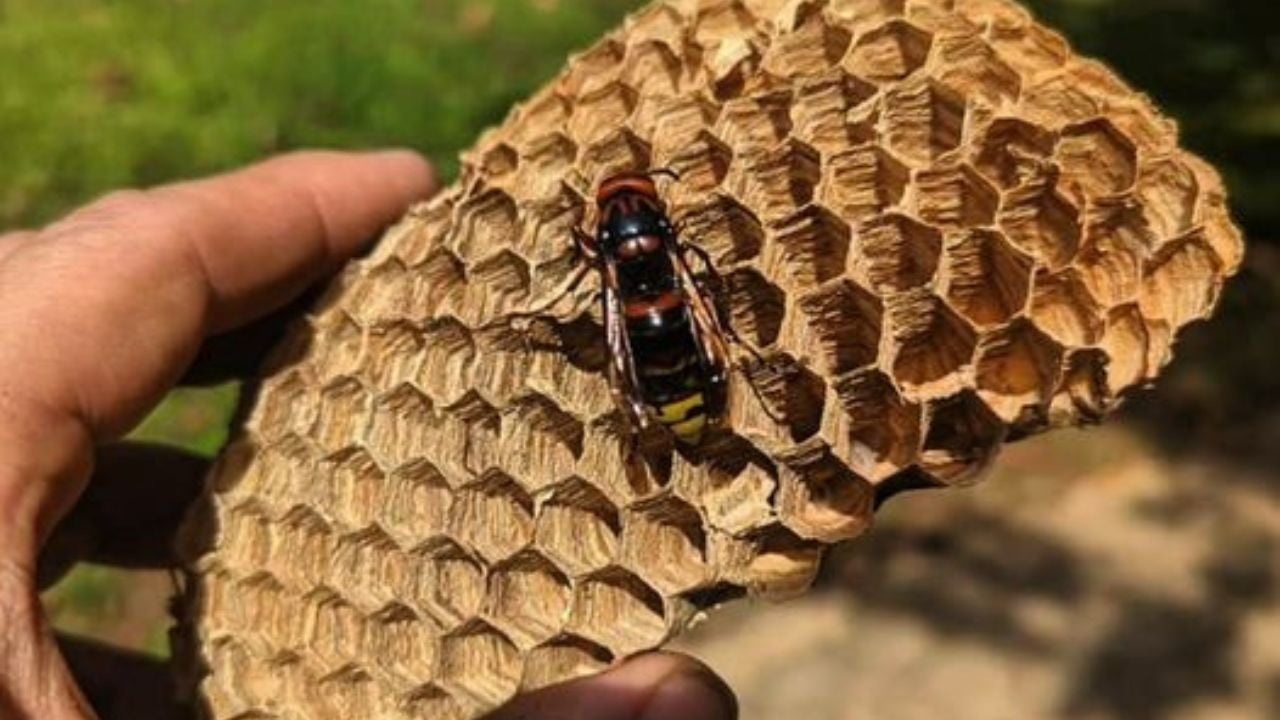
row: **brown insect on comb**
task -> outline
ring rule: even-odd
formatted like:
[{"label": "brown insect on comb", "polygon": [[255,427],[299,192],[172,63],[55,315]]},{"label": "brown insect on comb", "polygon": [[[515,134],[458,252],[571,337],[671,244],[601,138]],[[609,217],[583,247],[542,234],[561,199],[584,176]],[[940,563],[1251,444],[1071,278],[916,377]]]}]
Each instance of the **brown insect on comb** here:
[{"label": "brown insect on comb", "polygon": [[[785,597],[808,587],[826,544],[853,537],[868,528],[877,501],[903,488],[968,482],[1008,438],[1101,419],[1128,391],[1157,377],[1182,326],[1208,316],[1244,251],[1216,172],[1178,147],[1175,126],[1103,65],[1076,56],[1060,37],[1007,0],[674,0],[651,5],[587,51],[468,151],[459,183],[406,217],[367,258],[351,265],[272,361],[245,429],[222,456],[202,511],[188,525],[191,582],[180,617],[189,677],[214,718],[477,718],[518,693],[595,671],[671,638],[702,610],[739,595]],[[663,198],[688,239],[708,251],[725,274],[732,324],[769,362],[744,362],[731,387],[727,432],[698,453],[667,452],[651,462],[625,462],[626,433],[609,396],[600,326],[590,311],[517,329],[495,322],[547,299],[572,271],[571,229],[583,225],[600,181],[614,172],[672,168],[682,180],[661,183]]]}]

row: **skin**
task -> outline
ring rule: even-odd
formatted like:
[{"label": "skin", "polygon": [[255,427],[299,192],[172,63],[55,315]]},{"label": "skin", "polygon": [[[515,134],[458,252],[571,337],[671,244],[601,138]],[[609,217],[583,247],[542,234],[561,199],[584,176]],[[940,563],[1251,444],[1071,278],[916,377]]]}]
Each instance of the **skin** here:
[{"label": "skin", "polygon": [[[306,290],[337,269],[413,202],[433,194],[438,184],[429,165],[415,153],[392,151],[361,154],[300,152],[225,175],[148,190],[113,193],[39,231],[19,231],[0,236],[0,716],[9,720],[80,720],[122,718],[164,720],[189,716],[174,698],[167,668],[152,660],[54,634],[43,613],[37,592],[80,559],[136,568],[173,567],[172,540],[186,507],[197,493],[205,463],[175,451],[119,441],[175,384],[216,381],[248,373]],[[654,653],[631,660],[598,677],[540,691],[497,713],[492,720],[733,719],[737,713],[733,697],[721,680],[691,658]]]}]

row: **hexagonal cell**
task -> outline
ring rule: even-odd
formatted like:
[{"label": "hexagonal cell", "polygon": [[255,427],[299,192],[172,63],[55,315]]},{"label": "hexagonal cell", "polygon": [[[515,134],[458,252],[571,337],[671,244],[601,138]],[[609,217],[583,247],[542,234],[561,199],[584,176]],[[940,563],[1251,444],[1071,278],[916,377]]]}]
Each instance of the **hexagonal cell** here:
[{"label": "hexagonal cell", "polygon": [[828,374],[841,374],[862,366],[874,363],[878,357],[883,309],[878,297],[847,279],[837,279],[801,296],[794,306],[802,316],[791,319],[794,337],[786,343],[794,349],[818,349],[820,359]]},{"label": "hexagonal cell", "polygon": [[575,634],[604,646],[617,656],[623,656],[654,647],[661,643],[669,634],[662,598],[638,577],[619,568],[611,568],[592,575],[575,586],[574,601],[568,629]]},{"label": "hexagonal cell", "polygon": [[1233,221],[1227,205],[1224,192],[1220,191],[1207,193],[1202,205],[1203,219],[1203,237],[1222,262],[1224,275],[1231,275],[1238,271],[1244,261],[1245,245],[1241,230]]},{"label": "hexagonal cell", "polygon": [[833,16],[842,19],[856,27],[871,27],[886,20],[903,15],[905,8],[905,0],[831,0],[828,5],[829,11]]},{"label": "hexagonal cell", "polygon": [[457,698],[448,691],[432,683],[414,690],[406,696],[400,711],[413,720],[470,720],[479,710],[473,706],[474,700],[470,698],[462,699]]},{"label": "hexagonal cell", "polygon": [[415,295],[416,278],[399,258],[393,257],[373,266],[367,267],[360,282],[352,284],[351,289],[342,300],[345,311],[358,323],[366,327],[376,323],[404,319],[412,316],[407,310],[417,307]]},{"label": "hexagonal cell", "polygon": [[1103,351],[1096,349],[1086,349],[1073,352],[1067,356],[1062,380],[1054,398],[1051,410],[1051,422],[1056,425],[1096,423],[1101,421],[1114,404],[1106,382],[1108,358]]},{"label": "hexagonal cell", "polygon": [[974,165],[984,176],[1006,190],[1016,187],[1043,175],[1045,165],[1053,152],[1056,142],[1054,135],[1041,127],[1017,118],[996,118],[987,128],[982,139],[978,144]]},{"label": "hexagonal cell", "polygon": [[432,676],[435,672],[439,654],[437,631],[432,625],[419,619],[411,608],[400,604],[391,604],[370,618],[368,654],[379,669],[395,677],[402,684],[412,684],[419,678]]},{"label": "hexagonal cell", "polygon": [[369,410],[369,394],[356,380],[348,378],[326,386],[322,391],[319,411],[311,431],[311,436],[325,453],[334,453],[361,439]]},{"label": "hexagonal cell", "polygon": [[606,38],[587,49],[571,56],[567,67],[557,83],[557,90],[567,97],[591,93],[597,90],[603,85],[610,83],[618,76],[626,49],[623,43],[613,38]]},{"label": "hexagonal cell", "polygon": [[547,397],[537,394],[532,394],[519,399],[503,412],[508,418],[502,424],[500,460],[502,467],[518,479],[529,492],[536,493],[543,487],[571,474],[576,466],[577,457],[581,455],[584,431],[583,424]]},{"label": "hexagonal cell", "polygon": [[389,390],[410,379],[414,376],[423,346],[422,339],[415,325],[405,322],[378,323],[369,329],[367,359],[360,371],[367,381],[369,389],[373,392]]},{"label": "hexagonal cell", "polygon": [[1042,76],[1025,89],[1022,106],[1027,116],[1051,130],[1056,130],[1071,123],[1084,122],[1099,115],[1102,109],[1093,95],[1081,85],[1077,72],[1063,71]]},{"label": "hexagonal cell", "polygon": [[[471,269],[465,305],[479,318],[490,320],[517,307],[530,293],[530,270],[528,262],[510,250],[503,250],[476,263]],[[508,244],[514,239],[507,238]]]},{"label": "hexagonal cell", "polygon": [[743,268],[730,273],[725,277],[729,290],[729,303],[732,327],[740,336],[758,348],[770,347],[778,338],[785,311],[785,294],[753,268]]},{"label": "hexagonal cell", "polygon": [[1110,360],[1106,371],[1108,395],[1116,397],[1144,379],[1148,375],[1147,360],[1149,349],[1149,335],[1137,303],[1115,308],[1108,313],[1105,332],[1099,344]]},{"label": "hexagonal cell", "polygon": [[[312,509],[299,505],[283,516],[276,527],[277,545],[267,564],[282,581],[294,587],[313,587],[319,585],[325,578],[336,543],[336,538],[329,523]],[[230,547],[235,543],[227,542],[225,546]]]},{"label": "hexagonal cell", "polygon": [[395,599],[396,590],[403,589],[380,581],[378,570],[381,558],[399,551],[398,547],[392,538],[378,527],[370,527],[342,536],[336,544],[325,585],[340,593],[349,602],[366,613]]},{"label": "hexagonal cell", "polygon": [[1062,372],[1062,347],[1039,331],[1028,320],[1020,320],[983,338],[978,350],[977,385],[979,394],[1001,419],[1009,424],[1029,419],[1031,415],[1043,416]]},{"label": "hexagonal cell", "polygon": [[413,270],[420,278],[425,291],[421,296],[421,308],[423,317],[437,317],[449,311],[453,302],[462,295],[465,288],[465,271],[461,260],[450,250],[442,248],[429,255],[420,265],[415,266]]},{"label": "hexagonal cell", "polygon": [[309,594],[304,600],[312,616],[309,620],[310,635],[306,650],[317,659],[325,669],[336,670],[357,659],[365,642],[366,623],[358,610],[340,596],[328,589],[319,589]]},{"label": "hexagonal cell", "polygon": [[[809,589],[816,578],[825,545],[797,537],[793,532],[777,523],[759,529],[748,538],[730,540],[717,550],[717,555],[730,559],[726,564],[726,580],[746,588],[751,597],[774,601],[781,601],[797,597]],[[725,536],[718,536],[722,542]]]},{"label": "hexagonal cell", "polygon": [[728,182],[734,193],[748,206],[755,209],[764,223],[771,225],[777,224],[811,201],[821,176],[820,157],[816,150],[798,141],[789,140],[778,146],[759,153],[732,169]]},{"label": "hexagonal cell", "polygon": [[1137,297],[1143,273],[1142,264],[1158,241],[1143,217],[1142,208],[1127,200],[1111,202],[1102,201],[1092,207],[1088,216],[1085,238],[1075,262],[1081,278],[1094,297],[1107,307],[1131,301]]},{"label": "hexagonal cell", "polygon": [[719,100],[747,97],[760,93],[777,90],[780,82],[760,68],[762,59],[758,45],[747,39],[731,39],[714,45],[702,58],[706,76],[710,81],[710,88],[715,98]]},{"label": "hexagonal cell", "polygon": [[455,318],[446,317],[426,323],[422,332],[424,350],[416,381],[418,386],[445,405],[457,402],[470,384],[470,371],[473,366],[476,352],[475,343],[468,328]]},{"label": "hexagonal cell", "polygon": [[411,553],[417,561],[418,572],[413,585],[414,590],[410,600],[418,610],[434,618],[443,627],[454,627],[467,619],[478,615],[485,593],[484,567],[479,561],[454,541],[446,539],[429,540]]},{"label": "hexagonal cell", "polygon": [[989,29],[990,42],[1003,59],[1025,76],[1059,67],[1064,63],[1071,53],[1069,46],[1061,35],[1037,23],[1028,23],[1019,25],[997,24]]},{"label": "hexagonal cell", "polygon": [[527,551],[493,568],[490,573],[488,594],[484,608],[484,614],[494,626],[503,630],[520,649],[527,650],[558,635],[571,601],[571,591],[569,579],[548,560],[534,551]]},{"label": "hexagonal cell", "polygon": [[382,707],[381,694],[377,683],[367,669],[356,661],[335,669],[316,679],[316,688],[314,694],[314,702],[318,706],[343,715],[357,712],[356,708],[370,708],[377,711]]},{"label": "hexagonal cell", "polygon": [[579,144],[590,145],[602,140],[625,125],[636,105],[638,95],[634,89],[622,83],[611,83],[577,99],[574,113],[568,124],[570,134]]},{"label": "hexagonal cell", "polygon": [[1143,282],[1140,303],[1145,318],[1167,320],[1173,327],[1180,327],[1191,321],[1204,318],[1214,307],[1221,288],[1221,264],[1217,257],[1204,241],[1202,232],[1198,232],[1165,246],[1148,264]]},{"label": "hexagonal cell", "polygon": [[624,514],[621,541],[622,562],[664,595],[674,595],[700,586],[711,580],[711,569],[707,564],[705,536],[702,519],[697,510],[677,497],[667,495],[645,501],[629,508]]},{"label": "hexagonal cell", "polygon": [[945,36],[966,36],[981,32],[984,29],[959,11],[955,6],[966,0],[947,0],[940,2],[933,0],[907,0],[905,12],[906,18],[918,27],[940,37]]},{"label": "hexagonal cell", "polygon": [[518,144],[523,144],[543,133],[563,126],[571,112],[570,102],[553,89],[547,87],[515,110],[520,120],[510,125],[515,129],[514,138]]},{"label": "hexagonal cell", "polygon": [[[863,80],[834,68],[805,79],[798,89],[791,111],[796,137],[826,154],[839,152],[854,144],[873,141],[876,136],[873,122],[857,122],[853,120],[855,109],[875,96],[877,88]],[[864,112],[869,116],[875,113],[869,106]]]},{"label": "hexagonal cell", "polygon": [[682,204],[685,196],[701,198],[706,193],[714,190],[726,177],[732,158],[732,150],[709,132],[703,131],[677,153],[662,163],[679,174],[682,182],[672,188],[669,200],[672,204]]},{"label": "hexagonal cell", "polygon": [[778,76],[789,78],[811,76],[821,72],[840,60],[845,54],[851,39],[851,33],[839,25],[827,25],[819,11],[807,15],[795,29],[777,35],[765,55],[763,66],[766,71]]},{"label": "hexagonal cell", "polygon": [[717,438],[703,448],[707,457],[705,463],[680,462],[673,474],[673,486],[676,492],[702,508],[709,528],[737,535],[744,534],[774,519],[771,501],[776,489],[777,468],[771,459],[741,436],[728,434]]},{"label": "hexagonal cell", "polygon": [[697,245],[706,251],[719,266],[749,261],[759,255],[764,242],[764,230],[753,214],[729,195],[716,193],[691,206],[684,206],[674,218],[684,239]]},{"label": "hexagonal cell", "polygon": [[625,19],[626,35],[634,41],[656,40],[674,46],[683,43],[686,23],[684,16],[673,7],[664,5],[646,6]]},{"label": "hexagonal cell", "polygon": [[432,401],[410,384],[404,384],[392,392],[377,399],[366,437],[367,447],[388,467],[393,467],[421,456],[429,451],[429,434],[441,425],[440,419],[435,412]]},{"label": "hexagonal cell", "polygon": [[509,144],[501,143],[484,152],[480,159],[479,165],[482,172],[488,177],[497,178],[512,173],[518,167],[519,161],[518,153]]},{"label": "hexagonal cell", "polygon": [[953,391],[962,384],[959,377],[971,363],[976,343],[976,336],[972,327],[941,300],[926,289],[905,292],[887,299],[886,312],[894,346],[892,374],[910,399],[936,396]]},{"label": "hexagonal cell", "polygon": [[999,194],[979,173],[967,164],[955,166],[935,168],[917,173],[915,180],[915,202],[918,216],[927,223],[946,228],[964,228],[991,224],[1000,204]]},{"label": "hexagonal cell", "polygon": [[524,194],[533,197],[545,197],[557,192],[566,175],[570,172],[578,154],[578,145],[571,139],[559,131],[538,138],[533,142],[525,147],[518,176],[514,184],[522,189]]},{"label": "hexagonal cell", "polygon": [[660,165],[666,159],[678,154],[712,125],[719,113],[719,106],[701,95],[694,94],[660,99],[643,104],[632,124],[634,128],[651,142],[654,156]]},{"label": "hexagonal cell", "polygon": [[493,562],[512,556],[528,545],[533,538],[533,500],[512,478],[498,471],[489,471],[481,479],[457,492],[449,517],[450,535],[488,561]]},{"label": "hexagonal cell", "polygon": [[626,61],[623,67],[622,78],[627,85],[634,88],[641,98],[646,98],[674,95],[679,92],[683,70],[682,63],[667,43],[659,41],[645,41],[630,45],[627,50]]},{"label": "hexagonal cell", "polygon": [[945,296],[952,305],[977,326],[984,327],[1006,322],[1025,307],[1030,290],[1033,260],[1016,249],[998,232],[981,229],[974,229],[949,238],[942,284],[945,288]]},{"label": "hexagonal cell", "polygon": [[938,39],[937,46],[937,66],[940,71],[938,77],[941,82],[962,97],[979,98],[988,104],[997,107],[1017,100],[1021,91],[1021,75],[1004,61],[981,34],[959,36],[945,36]]},{"label": "hexagonal cell", "polygon": [[1069,270],[1057,273],[1042,271],[1035,276],[1030,316],[1040,329],[1063,345],[1069,347],[1083,347],[1096,343],[1103,329],[1103,317],[1102,310],[1075,272]]},{"label": "hexagonal cell", "polygon": [[526,655],[526,672],[521,684],[521,692],[530,692],[571,679],[593,675],[603,670],[613,662],[615,656],[608,649],[584,639],[571,636],[564,636],[532,649]]},{"label": "hexagonal cell", "polygon": [[772,147],[787,137],[792,128],[790,114],[791,97],[786,93],[754,97],[735,98],[724,104],[719,118],[714,129],[715,134],[740,157],[745,157]]},{"label": "hexagonal cell", "polygon": [[393,471],[388,479],[384,493],[385,500],[379,509],[377,521],[403,546],[412,546],[424,539],[443,532],[447,527],[447,520],[453,496],[446,479],[434,465],[424,460],[418,460],[404,465]]},{"label": "hexagonal cell", "polygon": [[781,459],[779,492],[775,501],[781,522],[802,538],[834,543],[858,536],[870,526],[875,494],[870,484],[833,455],[825,443],[818,440],[807,443]]},{"label": "hexagonal cell", "polygon": [[233,566],[250,569],[262,568],[272,555],[275,540],[271,520],[266,510],[260,503],[251,500],[240,504],[224,515],[222,534],[226,542],[226,561]]},{"label": "hexagonal cell", "polygon": [[583,479],[574,477],[556,487],[540,506],[535,529],[535,546],[573,576],[585,575],[609,565],[616,557],[618,545],[617,535],[620,528],[617,510],[604,494]]},{"label": "hexagonal cell", "polygon": [[509,700],[518,687],[524,663],[516,646],[498,630],[478,619],[442,637],[440,659],[440,681],[469,695],[487,707],[495,707]]},{"label": "hexagonal cell", "polygon": [[895,86],[886,92],[884,107],[884,123],[889,144],[895,154],[911,163],[925,164],[957,148],[962,140],[966,111],[964,100],[930,79],[918,77]]},{"label": "hexagonal cell", "polygon": [[1147,220],[1150,226],[1161,239],[1168,239],[1181,235],[1190,229],[1196,221],[1196,212],[1200,190],[1199,180],[1193,171],[1177,159],[1167,158],[1143,164],[1137,183],[1137,193],[1143,204]]},{"label": "hexagonal cell", "polygon": [[1081,234],[1080,211],[1057,192],[1049,179],[1017,187],[1007,196],[999,218],[1000,227],[1017,246],[1053,269],[1059,269],[1072,261],[1078,251]]},{"label": "hexagonal cell", "polygon": [[619,128],[583,150],[580,160],[580,167],[586,178],[596,178],[597,183],[613,175],[623,172],[646,170],[649,166],[652,152],[649,144],[627,128]]},{"label": "hexagonal cell", "polygon": [[1065,128],[1057,148],[1056,159],[1063,172],[1064,185],[1073,192],[1089,198],[1096,198],[1121,193],[1133,187],[1137,172],[1137,156],[1135,146],[1105,118]]},{"label": "hexagonal cell", "polygon": [[937,269],[943,242],[942,235],[938,230],[922,224],[904,214],[890,213],[861,224],[849,265],[852,272],[880,295],[913,289],[929,283],[933,278]]},{"label": "hexagonal cell", "polygon": [[616,505],[625,505],[637,499],[650,496],[667,484],[661,472],[644,458],[634,458],[630,461],[623,461],[633,449],[630,428],[617,411],[596,419],[587,425],[584,437],[583,454],[579,461],[577,476],[587,479]]},{"label": "hexagonal cell", "polygon": [[268,381],[261,393],[260,409],[256,414],[256,430],[264,439],[273,440],[294,432],[305,432],[314,424],[317,413],[317,405],[310,391],[311,384],[299,371],[294,371],[277,380]]},{"label": "hexagonal cell", "polygon": [[557,193],[525,203],[522,208],[526,216],[525,233],[518,241],[515,251],[534,266],[535,284],[534,294],[536,298],[543,286],[552,284],[543,282],[547,267],[566,261],[573,257],[572,230],[582,226],[587,202],[576,191],[562,183]]},{"label": "hexagonal cell", "polygon": [[910,180],[910,172],[907,167],[875,144],[864,144],[830,157],[826,165],[826,173],[819,189],[819,199],[835,210],[843,217],[861,220],[873,219],[901,201]]},{"label": "hexagonal cell", "polygon": [[472,261],[487,254],[495,249],[508,246],[521,234],[520,222],[514,200],[502,190],[492,189],[466,199],[458,208],[458,218],[450,242],[450,248],[465,260]]},{"label": "hexagonal cell", "polygon": [[477,349],[473,369],[474,387],[497,404],[505,405],[526,392],[525,381],[529,377],[532,360],[526,337],[520,331],[501,325],[486,330],[476,331],[473,335]]},{"label": "hexagonal cell", "polygon": [[930,403],[926,410],[927,423],[929,428],[924,440],[920,463],[920,467],[936,479],[948,485],[962,484],[975,480],[993,461],[1004,441],[1006,430],[1004,423],[985,405],[975,392],[967,390],[960,394]]},{"label": "hexagonal cell", "polygon": [[[501,424],[499,411],[471,388],[461,400],[443,410],[443,422],[438,432],[430,433],[425,439],[430,445],[426,454],[447,477],[452,480],[467,478],[481,473],[493,465]],[[457,452],[459,447],[463,448],[462,455]]]},{"label": "hexagonal cell", "polygon": [[318,375],[326,381],[354,372],[358,367],[364,342],[364,331],[347,313],[339,311],[335,313],[322,325],[318,328],[312,351],[312,362]]},{"label": "hexagonal cell", "polygon": [[321,476],[317,485],[323,487],[322,496],[317,504],[332,519],[349,528],[361,528],[372,522],[377,509],[382,504],[385,476],[378,464],[365,450],[356,448],[343,451],[321,464]]},{"label": "hexagonal cell", "polygon": [[737,0],[719,0],[700,5],[696,12],[696,28],[694,32],[694,40],[705,48],[717,42],[723,42],[737,38],[748,38],[756,33],[754,16]]},{"label": "hexagonal cell", "polygon": [[[755,418],[749,418],[744,410],[740,425],[743,433],[755,429],[767,438],[769,429],[780,425],[787,433],[792,442],[800,442],[811,437],[819,430],[825,399],[825,385],[822,378],[791,356],[784,353],[775,353],[765,357],[765,362],[753,362],[743,368],[753,409],[757,411]],[[764,418],[757,416],[762,411]]]},{"label": "hexagonal cell", "polygon": [[887,478],[915,461],[915,452],[920,443],[921,421],[921,407],[901,398],[891,379],[877,369],[870,368],[839,377],[832,386],[836,402],[829,403],[823,426],[823,438],[831,445],[833,452],[857,474],[874,482]]},{"label": "hexagonal cell", "polygon": [[762,264],[768,277],[785,283],[796,290],[809,288],[843,274],[850,246],[851,230],[845,223],[832,213],[820,207],[810,205],[780,223],[774,234],[769,237]]},{"label": "hexagonal cell", "polygon": [[853,73],[877,83],[885,83],[902,79],[924,65],[928,57],[933,40],[929,33],[903,20],[895,19],[861,36],[857,39],[844,62],[844,67]]}]

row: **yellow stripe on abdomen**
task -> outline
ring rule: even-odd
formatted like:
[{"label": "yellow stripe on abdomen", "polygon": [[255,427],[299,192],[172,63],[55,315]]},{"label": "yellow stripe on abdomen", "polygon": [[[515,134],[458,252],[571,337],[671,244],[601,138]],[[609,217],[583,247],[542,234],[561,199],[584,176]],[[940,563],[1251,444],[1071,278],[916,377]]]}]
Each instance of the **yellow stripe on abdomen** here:
[{"label": "yellow stripe on abdomen", "polygon": [[[672,431],[675,436],[683,442],[691,444],[699,444],[707,427],[707,418],[705,412],[705,399],[703,393],[695,393],[685,398],[659,407],[659,420]],[[700,410],[704,412],[695,412]]]}]

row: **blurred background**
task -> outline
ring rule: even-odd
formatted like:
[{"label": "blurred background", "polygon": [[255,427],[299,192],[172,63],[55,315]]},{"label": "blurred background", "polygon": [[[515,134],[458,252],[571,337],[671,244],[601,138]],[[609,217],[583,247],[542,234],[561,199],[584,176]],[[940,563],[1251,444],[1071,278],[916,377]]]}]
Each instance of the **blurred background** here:
[{"label": "blurred background", "polygon": [[[1085,53],[1104,58],[1181,122],[1185,144],[1223,169],[1251,246],[1246,268],[1229,289],[1218,317],[1183,336],[1176,361],[1155,389],[1133,399],[1117,421],[1097,430],[1060,432],[1011,446],[990,478],[976,490],[906,496],[886,506],[873,533],[834,554],[815,594],[784,607],[735,607],[719,612],[680,644],[724,673],[743,697],[745,719],[847,720],[1085,718],[1135,720],[1280,718],[1280,168],[1280,11],[1272,0],[1032,0],[1028,5]],[[621,0],[0,0],[0,228],[35,227],[109,189],[219,171],[290,148],[405,145],[421,149],[452,174],[455,153],[558,69],[566,53],[586,45],[640,3]],[[82,565],[46,595],[59,628],[165,655],[168,577]],[[212,456],[223,441],[236,387],[177,391],[136,433]]]}]

